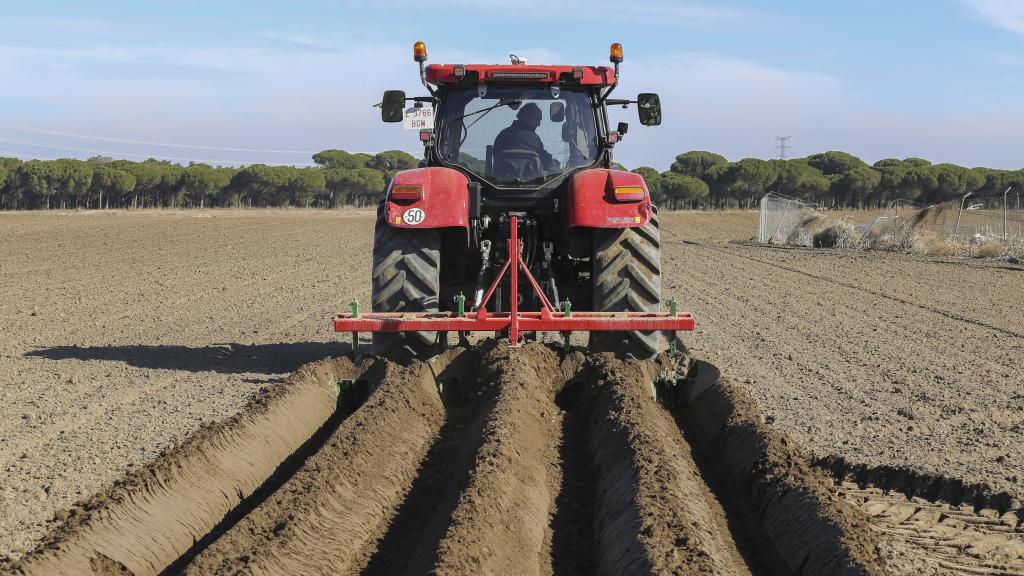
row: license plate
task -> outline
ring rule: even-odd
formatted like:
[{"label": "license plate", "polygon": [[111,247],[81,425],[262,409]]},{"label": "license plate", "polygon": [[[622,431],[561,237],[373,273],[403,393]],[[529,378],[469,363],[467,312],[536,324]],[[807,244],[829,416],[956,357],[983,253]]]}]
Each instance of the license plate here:
[{"label": "license plate", "polygon": [[409,108],[405,110],[405,114],[403,122],[403,128],[411,130],[432,130],[434,126],[434,108],[425,106],[420,108]]}]

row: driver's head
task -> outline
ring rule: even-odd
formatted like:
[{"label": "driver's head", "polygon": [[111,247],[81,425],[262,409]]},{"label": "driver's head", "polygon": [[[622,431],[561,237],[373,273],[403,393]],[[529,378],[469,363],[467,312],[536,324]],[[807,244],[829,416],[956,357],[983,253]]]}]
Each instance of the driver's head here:
[{"label": "driver's head", "polygon": [[530,128],[535,129],[540,125],[543,115],[538,105],[534,103],[529,103],[524,105],[518,110],[517,117],[518,120]]}]

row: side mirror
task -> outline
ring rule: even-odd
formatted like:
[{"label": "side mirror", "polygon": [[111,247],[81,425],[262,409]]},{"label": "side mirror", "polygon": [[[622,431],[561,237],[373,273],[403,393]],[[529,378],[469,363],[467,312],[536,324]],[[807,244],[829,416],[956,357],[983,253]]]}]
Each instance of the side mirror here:
[{"label": "side mirror", "polygon": [[549,117],[552,122],[560,123],[565,120],[565,106],[563,102],[555,101],[550,104],[549,111]]},{"label": "side mirror", "polygon": [[624,122],[619,122],[617,125],[617,131],[620,135],[625,135],[628,131],[628,123]]},{"label": "side mirror", "polygon": [[662,120],[662,116],[659,96],[654,93],[642,93],[638,95],[637,101],[639,118],[641,124],[647,126],[653,126],[660,125]]},{"label": "side mirror", "polygon": [[381,115],[382,121],[391,123],[402,122],[404,118],[405,104],[406,99],[405,92],[400,90],[389,90],[384,92],[381,108]]}]

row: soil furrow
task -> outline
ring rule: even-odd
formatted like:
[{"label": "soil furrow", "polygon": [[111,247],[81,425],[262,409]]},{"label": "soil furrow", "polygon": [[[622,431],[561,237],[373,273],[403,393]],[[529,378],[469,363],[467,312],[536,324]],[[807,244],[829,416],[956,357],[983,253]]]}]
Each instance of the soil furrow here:
[{"label": "soil furrow", "polygon": [[273,475],[275,471],[336,412],[337,393],[330,378],[355,378],[372,369],[372,364],[356,365],[341,359],[311,364],[298,372],[286,382],[266,389],[242,414],[201,431],[181,446],[97,496],[83,502],[61,515],[63,523],[34,551],[13,566],[15,573],[49,575],[90,573],[90,566],[98,562],[122,566],[136,576],[159,573],[181,556]]},{"label": "soil furrow", "polygon": [[551,574],[550,535],[547,530],[549,512],[553,507],[557,487],[552,473],[558,459],[557,441],[560,421],[554,399],[565,378],[560,372],[558,356],[545,346],[532,342],[515,351],[499,344],[484,359],[484,380],[494,382],[498,389],[496,402],[484,432],[483,442],[477,455],[469,484],[462,492],[446,533],[438,546],[437,558],[433,572],[439,574]]},{"label": "soil furrow", "polygon": [[700,476],[690,452],[671,417],[650,395],[650,385],[657,375],[657,366],[652,363],[635,363],[604,356],[593,358],[590,377],[592,390],[588,408],[590,424],[590,446],[597,472],[597,544],[600,571],[607,574],[671,573],[676,574],[749,574],[750,570],[735,543],[722,508]]},{"label": "soil furrow", "polygon": [[[446,531],[460,496],[469,483],[473,464],[484,438],[484,430],[495,402],[495,388],[488,383],[478,381],[465,370],[452,370],[454,376],[438,376],[444,387],[442,395],[446,408],[445,421],[429,450],[406,497],[381,536],[371,543],[361,555],[367,558],[358,562],[361,567],[360,573],[370,575],[421,573],[429,572],[437,558],[437,548]],[[476,355],[466,354],[474,364],[480,362]]]},{"label": "soil furrow", "polygon": [[584,382],[577,377],[568,381],[556,397],[556,402],[562,411],[561,436],[558,447],[561,466],[559,477],[560,486],[551,520],[550,528],[552,535],[552,568],[555,576],[588,575],[597,573],[597,544],[595,540],[596,496],[593,480],[598,473],[590,455],[590,444],[588,424],[583,405]]},{"label": "soil furrow", "polygon": [[380,384],[361,409],[343,423],[318,452],[279,490],[196,557],[184,571],[188,574],[338,574],[352,571],[359,552],[391,518],[405,496],[431,443],[443,424],[444,412],[430,365],[417,362],[407,368],[389,364]]},{"label": "soil furrow", "polygon": [[[793,443],[765,425],[753,401],[724,378],[697,396],[687,405],[676,410],[677,418],[693,443],[700,445],[708,452],[718,454],[718,464],[726,470],[737,491],[748,494],[737,504],[757,515],[760,527],[769,538],[776,552],[794,573],[842,575],[879,574],[884,572],[875,552],[877,541],[864,518],[834,496],[829,479],[812,467]],[[697,369],[714,370],[709,364],[697,363]]]},{"label": "soil furrow", "polygon": [[[15,573],[40,574],[539,574],[882,574],[881,566],[905,568],[913,556],[901,539],[879,541],[877,534],[908,533],[903,539],[932,536],[907,520],[898,501],[876,517],[894,520],[872,532],[862,508],[874,512],[877,502],[851,506],[831,492],[829,478],[809,465],[786,440],[762,425],[753,403],[724,381],[673,414],[652,397],[652,384],[672,363],[619,360],[609,355],[561,354],[538,342],[514,349],[493,340],[470,352],[459,347],[427,363],[396,364],[382,359],[321,361],[302,368],[270,397],[150,467],[153,481],[134,479],[76,511],[47,544],[15,566]],[[990,520],[966,521],[971,527],[925,548],[929,559],[964,563],[964,555],[937,553],[963,538],[988,561],[1016,553],[1015,542]],[[337,423],[312,437],[316,428],[289,444],[275,438],[310,401],[309,394],[322,398],[314,419]],[[335,385],[341,388],[340,410],[335,409]]]}]

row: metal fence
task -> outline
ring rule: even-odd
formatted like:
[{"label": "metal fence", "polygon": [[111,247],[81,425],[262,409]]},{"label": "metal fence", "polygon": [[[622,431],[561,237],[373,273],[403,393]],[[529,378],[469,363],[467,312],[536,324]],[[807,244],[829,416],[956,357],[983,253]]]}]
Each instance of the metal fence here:
[{"label": "metal fence", "polygon": [[804,202],[778,194],[772,193],[763,197],[760,202],[759,240],[766,243],[779,244],[806,244],[806,239],[800,237],[808,219],[822,216],[816,210],[816,205]]},{"label": "metal fence", "polygon": [[1003,238],[1005,241],[1016,240],[1024,240],[1024,206],[1021,202],[1021,196],[1024,196],[1024,189],[1009,188],[1004,192],[1003,199]]},{"label": "metal fence", "polygon": [[[993,240],[1018,243],[1024,242],[1024,189],[1009,188],[1001,195],[978,197],[969,194],[957,200],[927,206],[905,199],[891,201],[882,214],[869,221],[855,224],[865,240],[890,238],[913,231],[925,231],[952,239],[977,243]],[[816,219],[824,218],[815,205],[771,192],[760,200],[759,240],[764,243],[810,245],[809,231]]]},{"label": "metal fence", "polygon": [[891,237],[906,229],[909,221],[917,214],[926,207],[909,199],[896,199],[888,204],[883,214],[866,224],[857,225],[857,228],[863,232],[864,238],[876,238]]}]

